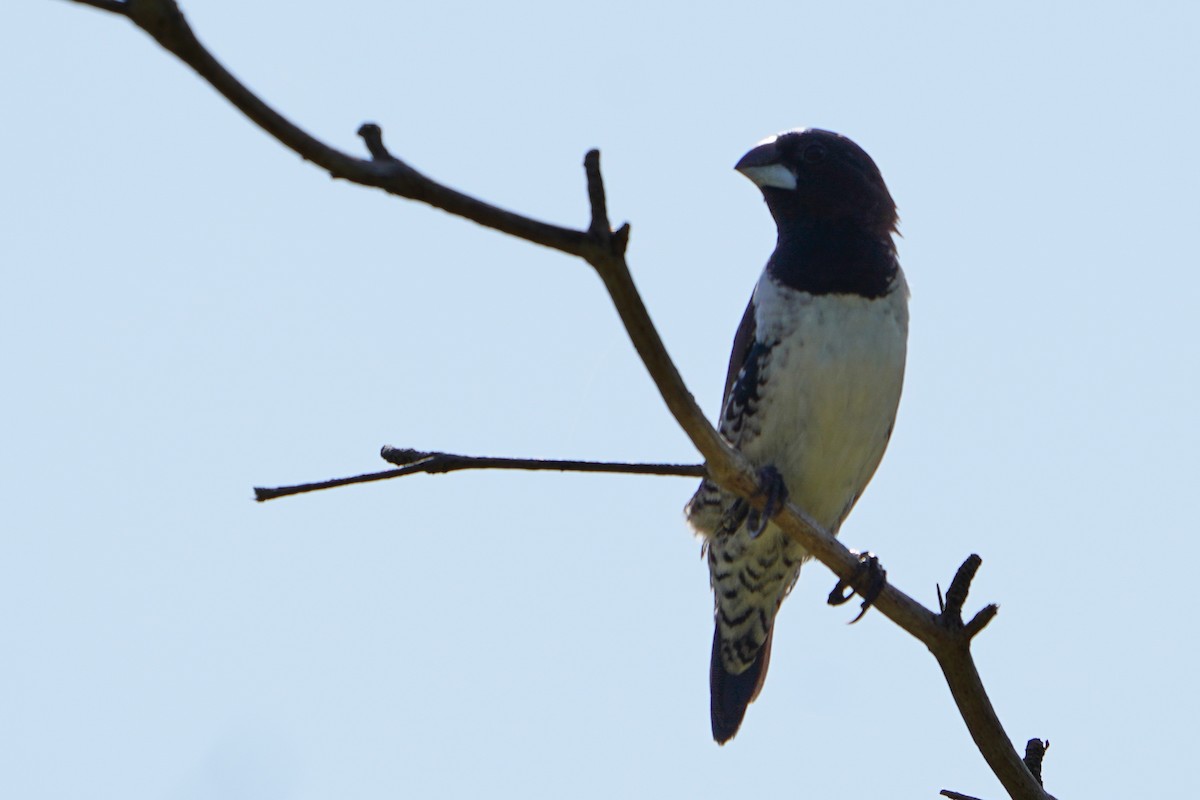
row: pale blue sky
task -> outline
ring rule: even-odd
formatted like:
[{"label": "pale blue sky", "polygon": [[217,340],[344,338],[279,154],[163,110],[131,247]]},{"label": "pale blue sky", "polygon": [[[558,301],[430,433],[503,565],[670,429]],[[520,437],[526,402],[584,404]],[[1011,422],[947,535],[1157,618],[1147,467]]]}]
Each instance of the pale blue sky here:
[{"label": "pale blue sky", "polygon": [[[629,347],[600,284],[582,264],[416,205],[330,179],[255,129],[196,77],[125,21],[65,2],[40,0],[0,11],[0,82],[5,108],[0,363],[6,376],[0,454],[0,796],[8,798],[296,798],[934,797],[943,786],[994,799],[1002,794],[969,740],[931,656],[878,614],[847,628],[852,611],[823,605],[833,576],[811,564],[782,612],[768,685],[731,746],[713,745],[706,711],[712,609],[705,567],[680,512],[694,485],[686,479],[503,474],[420,477],[255,505],[250,488],[369,471],[382,443],[483,454],[690,461],[694,456]],[[586,222],[582,153],[602,148],[613,220],[633,223],[630,265],[671,352],[706,410],[715,412],[734,328],[773,239],[757,190],[730,167],[756,140],[784,128],[812,124],[849,134],[876,158],[901,209],[901,257],[913,289],[909,374],[893,445],[842,538],[879,554],[896,585],[929,604],[970,551],[985,559],[969,605],[1001,604],[975,652],[999,712],[1013,738],[1048,737],[1047,787],[1061,798],[1169,796],[1190,785],[1198,702],[1191,546],[1195,529],[1198,363],[1195,307],[1200,6],[1161,4],[763,3],[750,8],[711,4],[193,2],[183,7],[202,38],[233,72],[310,133],[355,152],[360,122],[379,121],[392,150],[443,182],[559,224]]]}]

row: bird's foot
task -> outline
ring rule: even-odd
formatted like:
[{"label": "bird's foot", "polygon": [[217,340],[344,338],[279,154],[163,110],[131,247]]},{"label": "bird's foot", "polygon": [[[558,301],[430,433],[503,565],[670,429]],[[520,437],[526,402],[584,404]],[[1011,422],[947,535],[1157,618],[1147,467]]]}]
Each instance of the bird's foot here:
[{"label": "bird's foot", "polygon": [[849,624],[857,623],[872,605],[886,585],[886,572],[875,555],[869,552],[858,553],[859,562],[852,581],[839,580],[827,599],[829,605],[838,606],[848,602],[857,592],[863,599],[860,612]]},{"label": "bird's foot", "polygon": [[788,490],[779,471],[772,465],[766,465],[758,471],[759,494],[766,497],[762,511],[752,510],[748,513],[747,522],[748,530],[751,538],[757,538],[765,529],[771,518],[786,504],[788,496]]}]

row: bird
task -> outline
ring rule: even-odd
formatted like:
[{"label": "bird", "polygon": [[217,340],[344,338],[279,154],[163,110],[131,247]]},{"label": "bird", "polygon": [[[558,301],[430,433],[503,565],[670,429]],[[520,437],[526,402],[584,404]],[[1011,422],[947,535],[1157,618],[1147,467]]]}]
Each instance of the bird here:
[{"label": "bird", "polygon": [[762,514],[706,478],[684,509],[688,522],[703,539],[714,597],[715,626],[710,667],[710,708],[713,739],[722,746],[737,734],[747,709],[761,691],[769,663],[776,615],[810,554],[768,519],[786,498],[835,535],[876,471],[892,434],[903,383],[907,349],[909,289],[897,258],[898,209],[873,159],[849,138],[827,130],[806,128],[787,131],[763,140],[740,159],[734,169],[757,185],[777,226],[777,243],[757,282],[734,339],[718,427],[720,434],[757,468],[768,501]]}]

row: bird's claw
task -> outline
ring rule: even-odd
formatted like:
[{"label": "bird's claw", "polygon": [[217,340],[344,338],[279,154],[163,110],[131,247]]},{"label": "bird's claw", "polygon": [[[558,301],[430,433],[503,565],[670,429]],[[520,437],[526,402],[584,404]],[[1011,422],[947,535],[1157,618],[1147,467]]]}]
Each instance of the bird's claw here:
[{"label": "bird's claw", "polygon": [[[886,585],[886,572],[875,555],[869,552],[858,553],[859,562],[852,581],[839,580],[827,599],[828,605],[837,606],[847,603],[857,592],[863,599],[860,613],[848,624],[853,624],[862,619]],[[854,585],[863,586],[861,591],[856,589]]]},{"label": "bird's claw", "polygon": [[787,503],[788,490],[779,471],[772,465],[768,465],[759,470],[758,475],[761,494],[766,496],[762,511],[750,510],[747,520],[748,531],[752,540],[762,534],[771,518]]}]

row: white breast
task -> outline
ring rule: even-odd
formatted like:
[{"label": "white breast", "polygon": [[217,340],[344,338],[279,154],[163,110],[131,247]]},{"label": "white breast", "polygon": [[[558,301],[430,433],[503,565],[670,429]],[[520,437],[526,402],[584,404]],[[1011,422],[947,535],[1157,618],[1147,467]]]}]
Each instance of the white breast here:
[{"label": "white breast", "polygon": [[813,295],[787,288],[765,273],[755,290],[757,339],[771,347],[754,426],[736,444],[757,465],[774,464],[784,478],[792,501],[806,509],[815,519],[835,532],[876,470],[888,442],[898,406],[904,374],[908,320],[908,288],[900,272],[890,294],[872,299],[847,294]]}]

